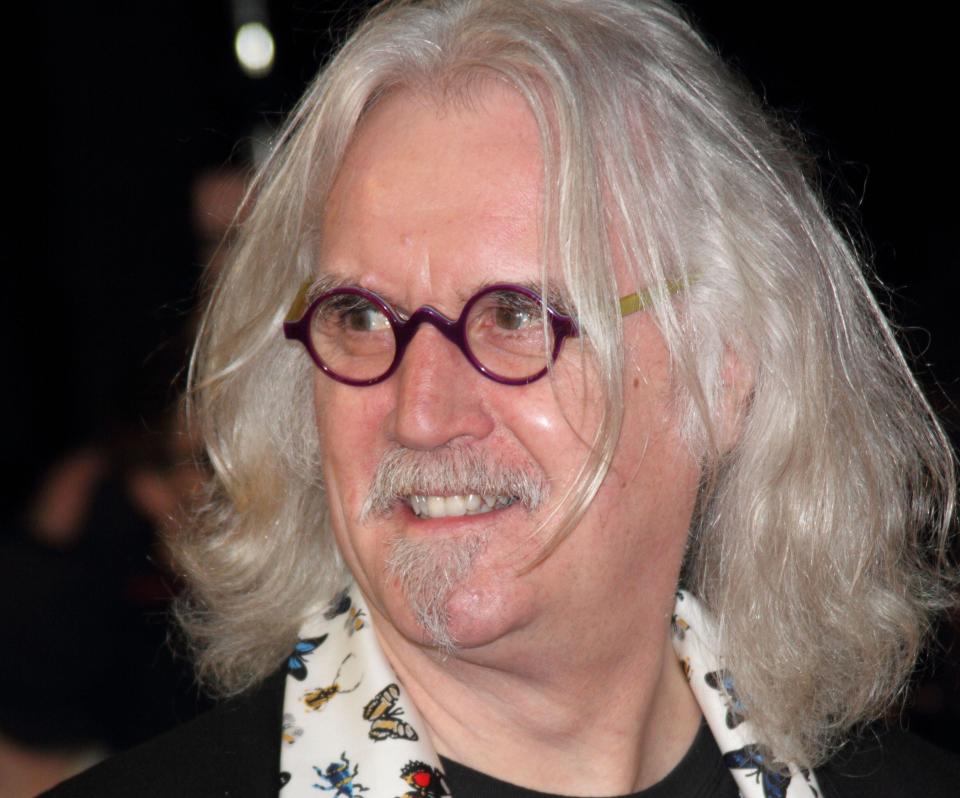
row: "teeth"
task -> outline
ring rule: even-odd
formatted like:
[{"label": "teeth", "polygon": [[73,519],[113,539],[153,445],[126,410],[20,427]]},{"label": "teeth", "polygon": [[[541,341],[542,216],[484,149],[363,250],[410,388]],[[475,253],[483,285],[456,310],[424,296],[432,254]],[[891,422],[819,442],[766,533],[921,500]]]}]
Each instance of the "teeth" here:
[{"label": "teeth", "polygon": [[410,507],[417,516],[423,518],[437,518],[479,514],[506,507],[513,503],[513,497],[488,495],[481,496],[476,494],[459,494],[450,496],[428,495],[413,495],[406,497]]}]

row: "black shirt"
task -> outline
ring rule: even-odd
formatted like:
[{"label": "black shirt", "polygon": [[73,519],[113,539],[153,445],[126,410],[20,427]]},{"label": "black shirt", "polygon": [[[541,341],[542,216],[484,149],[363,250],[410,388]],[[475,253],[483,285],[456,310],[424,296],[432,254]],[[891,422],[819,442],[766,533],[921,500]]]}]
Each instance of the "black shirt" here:
[{"label": "black shirt", "polygon": [[[228,701],[189,723],[108,761],[53,789],[49,798],[277,798],[279,787],[280,734],[285,674],[280,670],[247,695]],[[960,759],[902,731],[869,734],[852,742],[817,773],[823,798],[953,798],[960,794]],[[662,782],[639,794],[644,798],[685,797],[681,789],[728,789],[721,777],[722,760],[715,744],[701,733],[684,759]],[[483,795],[471,783],[458,781],[466,769],[453,765],[450,786],[457,798],[476,798]],[[735,792],[693,792],[689,795],[734,796]],[[543,794],[530,791],[498,793],[543,798]],[[480,791],[484,781],[502,784],[478,774]]]},{"label": "black shirt", "polygon": [[[713,737],[705,723],[701,723],[700,728],[690,748],[675,768],[660,781],[646,789],[631,794],[623,798],[737,798],[738,790]],[[560,797],[514,785],[491,777],[460,764],[441,757],[448,784],[454,796],[462,796],[466,798],[556,798]],[[591,792],[584,783],[584,794]],[[590,752],[584,752],[583,756],[588,757]]]}]

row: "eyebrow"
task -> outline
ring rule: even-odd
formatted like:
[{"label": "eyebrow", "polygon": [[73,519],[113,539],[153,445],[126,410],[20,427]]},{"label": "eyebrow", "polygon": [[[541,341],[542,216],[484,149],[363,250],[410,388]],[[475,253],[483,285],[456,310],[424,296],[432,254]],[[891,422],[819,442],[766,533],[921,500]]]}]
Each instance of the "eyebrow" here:
[{"label": "eyebrow", "polygon": [[319,275],[309,283],[309,285],[304,294],[306,302],[309,303],[325,292],[345,287],[361,287],[355,282],[342,275],[334,273],[325,273]]},{"label": "eyebrow", "polygon": [[542,281],[526,280],[521,281],[505,280],[486,280],[476,286],[468,293],[462,291],[458,293],[458,298],[463,304],[473,295],[491,286],[504,283],[519,286],[531,291],[543,299],[550,308],[565,315],[569,315],[567,309],[570,305],[567,294],[548,282],[546,286],[546,293],[544,293],[544,285]]},{"label": "eyebrow", "polygon": [[[387,294],[362,285],[357,280],[338,273],[323,273],[312,281],[303,293],[304,308],[314,301],[318,296],[329,291],[347,287],[363,288],[377,294],[401,315],[409,315],[409,311]],[[490,279],[474,285],[471,289],[459,289],[456,293],[456,297],[461,307],[475,294],[494,285],[503,284],[515,285],[528,289],[544,299],[544,287],[541,281],[532,280],[514,281],[507,279]],[[568,315],[569,301],[564,292],[548,283],[545,300],[547,305],[561,314]]]}]

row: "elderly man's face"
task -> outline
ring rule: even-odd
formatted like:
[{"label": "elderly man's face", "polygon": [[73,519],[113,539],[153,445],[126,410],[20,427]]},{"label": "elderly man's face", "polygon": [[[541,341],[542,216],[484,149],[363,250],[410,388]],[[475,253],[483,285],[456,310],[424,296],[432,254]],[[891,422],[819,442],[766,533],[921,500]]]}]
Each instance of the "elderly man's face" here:
[{"label": "elderly man's face", "polygon": [[[627,633],[636,619],[668,618],[696,490],[699,470],[679,438],[663,343],[647,313],[626,319],[625,420],[611,471],[577,527],[540,565],[522,572],[558,520],[551,513],[577,478],[599,422],[601,400],[596,377],[576,338],[567,342],[552,374],[526,387],[502,385],[482,376],[434,326],[421,325],[397,372],[379,385],[361,388],[339,384],[317,371],[315,397],[323,466],[335,534],[346,562],[387,632],[417,643],[455,640],[463,652],[524,640],[556,641],[559,628],[575,635],[603,620],[613,636]],[[374,291],[405,314],[429,304],[455,320],[468,296],[491,282],[540,283],[541,275],[542,160],[536,123],[520,96],[500,87],[486,87],[470,104],[437,104],[404,91],[387,98],[365,119],[352,144],[325,209],[318,271]],[[501,471],[527,480],[533,494],[509,505],[510,496],[498,495],[493,510],[456,516],[482,477],[495,483]],[[438,485],[432,492],[456,499],[426,499],[429,518],[413,511],[409,473],[419,472]],[[370,510],[371,491],[398,467],[404,475],[390,500]],[[622,277],[621,294],[637,289]]]}]

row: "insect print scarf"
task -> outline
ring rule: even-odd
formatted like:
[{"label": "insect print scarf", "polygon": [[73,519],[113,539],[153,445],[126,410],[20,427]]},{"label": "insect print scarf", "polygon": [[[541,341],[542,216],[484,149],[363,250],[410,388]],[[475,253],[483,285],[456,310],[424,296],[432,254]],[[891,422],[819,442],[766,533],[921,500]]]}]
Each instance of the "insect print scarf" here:
[{"label": "insect print scarf", "polygon": [[[336,595],[322,614],[306,624],[288,660],[283,713],[279,798],[360,798],[442,798],[450,795],[438,757],[426,735],[426,727],[383,654],[373,632],[364,599],[354,584]],[[792,765],[786,770],[753,738],[730,675],[720,667],[710,649],[712,625],[705,610],[693,596],[682,591],[678,592],[673,624],[674,645],[695,696],[743,798],[818,798],[821,794],[813,774]]]}]

